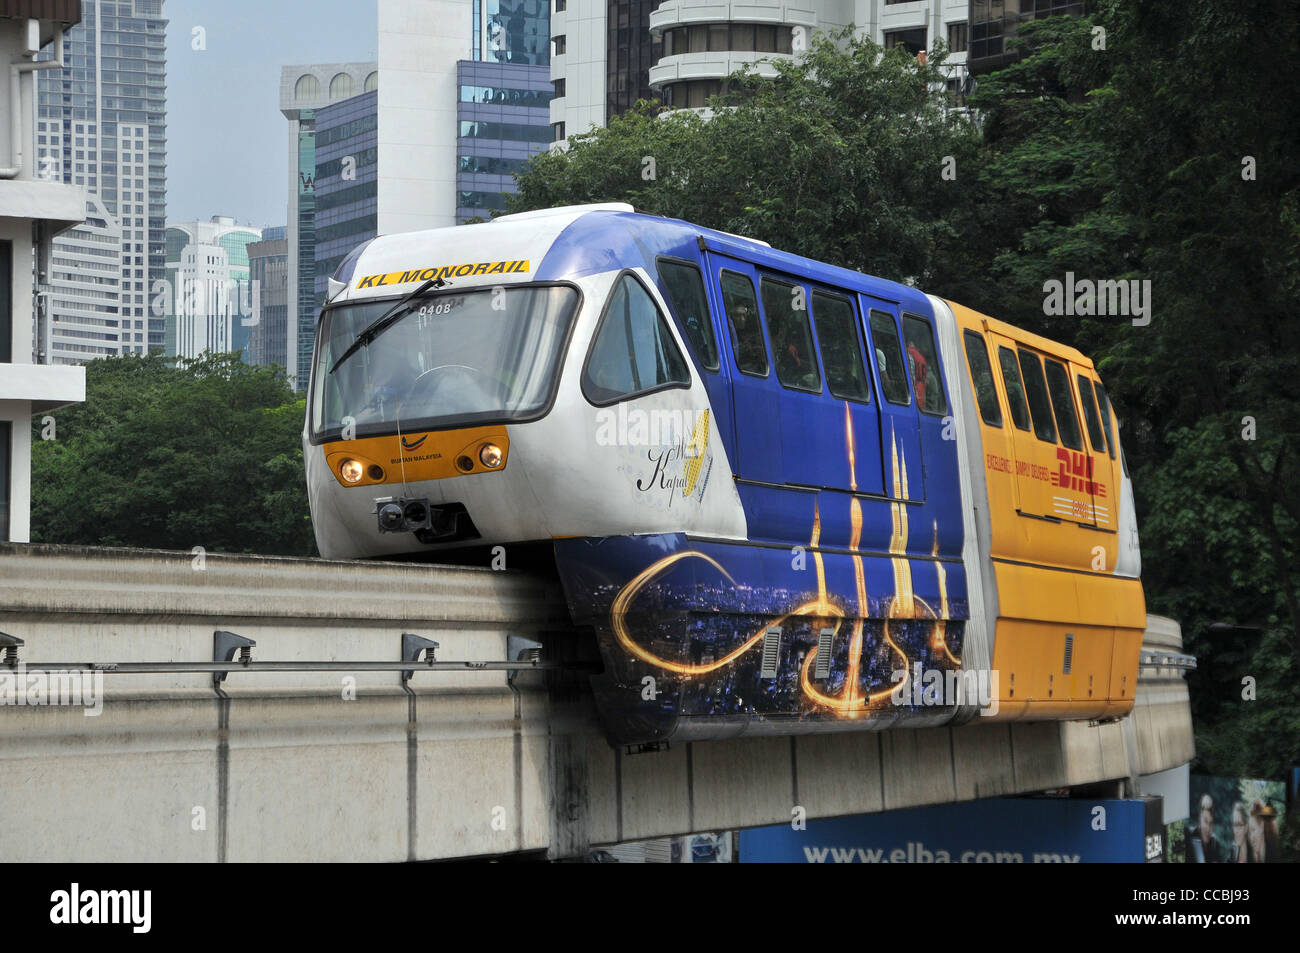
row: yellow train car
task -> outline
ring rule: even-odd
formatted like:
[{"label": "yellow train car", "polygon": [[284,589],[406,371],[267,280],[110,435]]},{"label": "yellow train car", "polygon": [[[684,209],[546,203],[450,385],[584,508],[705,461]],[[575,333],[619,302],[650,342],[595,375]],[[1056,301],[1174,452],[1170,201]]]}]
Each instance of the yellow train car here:
[{"label": "yellow train car", "polygon": [[967,419],[958,431],[968,444],[960,456],[967,465],[980,580],[978,599],[972,579],[972,626],[979,611],[988,637],[990,670],[997,673],[998,705],[990,720],[1107,719],[1126,715],[1133,706],[1140,649],[1146,619],[1134,501],[1115,418],[1104,387],[1090,359],[1074,349],[950,302],[932,298],[937,308],[951,315],[945,342],[967,367],[958,401]]}]

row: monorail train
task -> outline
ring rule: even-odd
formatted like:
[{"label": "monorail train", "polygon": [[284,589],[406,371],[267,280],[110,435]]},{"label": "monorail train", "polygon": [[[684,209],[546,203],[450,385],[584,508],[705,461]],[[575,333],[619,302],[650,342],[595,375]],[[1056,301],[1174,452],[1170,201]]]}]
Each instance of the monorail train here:
[{"label": "monorail train", "polygon": [[1126,714],[1133,705],[1145,612],[1133,496],[1110,402],[1090,359],[1075,350],[915,289],[775,250],[764,243],[611,205],[591,205],[504,216],[490,223],[379,237],[353,252],[335,273],[319,324],[303,443],[316,543],[325,558],[478,555],[541,543],[551,552],[576,626],[594,630],[604,665],[591,683],[611,744],[627,744],[992,720],[1105,720]]}]

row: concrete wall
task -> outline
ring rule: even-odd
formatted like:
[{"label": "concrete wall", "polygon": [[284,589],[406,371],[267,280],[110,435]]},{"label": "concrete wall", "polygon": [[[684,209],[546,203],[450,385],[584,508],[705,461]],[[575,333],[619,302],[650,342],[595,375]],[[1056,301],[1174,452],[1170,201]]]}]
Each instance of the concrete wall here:
[{"label": "concrete wall", "polygon": [[[537,850],[577,857],[594,844],[789,821],[798,806],[812,819],[1121,779],[1173,767],[1190,752],[1190,717],[1184,700],[1144,706],[1166,718],[1151,742],[1133,739],[1140,717],[1116,724],[971,725],[933,730],[866,732],[690,744],[633,756],[608,747],[580,676],[559,687],[542,672],[521,673],[513,692],[502,672],[415,673],[407,696],[395,672],[355,675],[355,700],[346,700],[343,673],[231,673],[219,698],[207,674],[107,675],[102,715],[91,717],[75,707],[0,707],[1,860],[327,860],[402,861]],[[0,544],[0,630],[24,639],[24,662],[211,660],[213,629],[229,629],[256,640],[254,660],[397,660],[403,631],[438,640],[440,660],[501,660],[511,633],[559,643],[570,639],[560,592],[545,580],[516,574],[409,564],[340,562]]]}]

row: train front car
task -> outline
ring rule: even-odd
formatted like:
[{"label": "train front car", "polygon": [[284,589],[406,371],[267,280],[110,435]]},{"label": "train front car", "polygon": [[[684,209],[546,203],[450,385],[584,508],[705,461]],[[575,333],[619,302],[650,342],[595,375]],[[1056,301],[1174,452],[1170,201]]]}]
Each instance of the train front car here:
[{"label": "train front car", "polygon": [[953,312],[914,289],[774,250],[758,242],[614,207],[591,206],[504,217],[492,223],[375,239],[341,266],[319,328],[304,446],[318,547],[325,558],[423,555],[490,561],[491,547],[503,546],[506,557],[540,543],[554,556],[575,625],[594,631],[605,667],[591,682],[611,744],[944,724],[1002,710],[1002,717],[1092,717],[1058,706],[1025,711],[997,682],[994,652],[1020,646],[1018,679],[1051,680],[1037,637],[1074,622],[1068,614],[1008,637],[986,539],[977,532],[975,511],[988,509],[994,488],[973,484],[971,470],[982,457]]}]

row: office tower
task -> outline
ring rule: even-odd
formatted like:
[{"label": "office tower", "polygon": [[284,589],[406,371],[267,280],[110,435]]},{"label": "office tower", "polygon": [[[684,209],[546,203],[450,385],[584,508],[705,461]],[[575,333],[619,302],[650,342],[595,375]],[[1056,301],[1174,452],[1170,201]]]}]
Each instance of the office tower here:
[{"label": "office tower", "polygon": [[552,137],[548,108],[553,94],[547,65],[519,65],[503,62],[461,61],[458,65],[459,86],[456,200],[458,221],[475,218],[489,218],[492,211],[505,209],[505,196],[517,190],[513,177],[533,154],[545,150]]},{"label": "office tower", "polygon": [[248,351],[245,359],[249,364],[258,366],[277,365],[285,367],[287,363],[288,286],[286,226],[277,226],[263,230],[262,241],[247,245],[251,280],[258,283],[260,298],[260,313],[258,321],[251,329]]},{"label": "office tower", "polygon": [[258,318],[259,296],[251,286],[247,245],[261,240],[261,229],[236,225],[233,218],[215,215],[208,222],[199,221],[169,225],[166,232],[166,291],[154,298],[154,308],[166,304],[164,353],[193,359],[203,354],[246,350],[250,332]]},{"label": "office tower", "polygon": [[775,76],[770,60],[793,55],[814,33],[853,24],[859,35],[866,35],[885,48],[902,47],[913,53],[932,47],[938,37],[948,44],[950,85],[957,95],[964,89],[969,0],[826,0],[794,4],[776,0],[753,0],[742,5],[688,0],[561,0],[552,21],[553,46],[552,77],[556,92],[550,111],[557,142],[605,123],[643,98],[656,99],[673,108],[703,108],[708,97],[724,91],[726,77],[746,64],[755,64],[761,75]]},{"label": "office tower", "polygon": [[456,225],[473,216],[485,218],[503,205],[503,193],[515,190],[511,174],[549,141],[550,0],[379,0],[379,137],[378,234]]},{"label": "office tower", "polygon": [[329,277],[351,250],[377,235],[377,163],[378,91],[370,91],[322,108],[316,114],[315,179],[315,268],[314,291],[317,306],[323,303]]},{"label": "office tower", "polygon": [[48,307],[49,363],[75,363],[112,354],[143,353],[163,347],[164,315],[150,311],[151,296],[165,269],[166,116],[165,109],[166,62],[163,0],[82,0],[80,21],[67,35],[64,70],[40,74],[37,150],[40,176],[86,188],[88,195],[86,222],[55,241],[51,273],[52,291]]},{"label": "office tower", "polygon": [[377,88],[379,77],[375,63],[349,63],[282,67],[279,109],[288,121],[289,144],[287,242],[289,338],[285,368],[298,389],[305,389],[308,381],[316,320],[320,304],[315,292],[315,243],[316,114],[318,110]]}]

